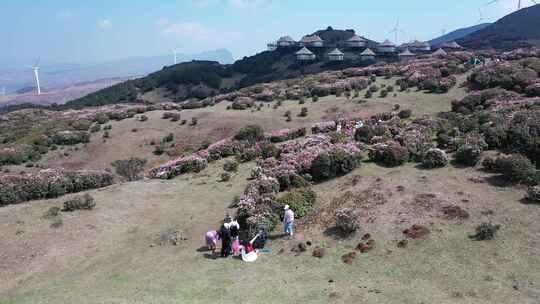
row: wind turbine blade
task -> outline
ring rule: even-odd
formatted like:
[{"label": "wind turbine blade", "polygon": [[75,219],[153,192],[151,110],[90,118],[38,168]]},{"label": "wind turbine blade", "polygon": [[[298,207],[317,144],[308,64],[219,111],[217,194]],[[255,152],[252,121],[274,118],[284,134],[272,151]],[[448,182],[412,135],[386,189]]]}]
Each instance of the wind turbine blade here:
[{"label": "wind turbine blade", "polygon": [[492,1],[491,1],[487,3],[486,4],[486,5],[490,5],[495,3],[499,1],[500,0],[494,0]]}]

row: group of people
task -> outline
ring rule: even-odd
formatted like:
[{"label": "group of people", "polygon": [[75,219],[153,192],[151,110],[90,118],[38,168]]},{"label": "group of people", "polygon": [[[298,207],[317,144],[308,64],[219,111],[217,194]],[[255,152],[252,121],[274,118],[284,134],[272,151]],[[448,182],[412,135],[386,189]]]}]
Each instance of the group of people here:
[{"label": "group of people", "polygon": [[[214,255],[216,250],[218,241],[221,240],[221,246],[220,257],[227,257],[232,254],[241,254],[242,260],[250,262],[256,260],[257,256],[257,249],[264,248],[267,236],[265,231],[260,231],[254,238],[249,241],[245,240],[241,242],[240,237],[240,225],[236,219],[232,219],[228,214],[219,230],[211,230],[205,233],[205,239],[207,247]],[[283,220],[284,234],[291,237],[293,234],[294,212],[289,205],[284,205],[284,216]]]}]

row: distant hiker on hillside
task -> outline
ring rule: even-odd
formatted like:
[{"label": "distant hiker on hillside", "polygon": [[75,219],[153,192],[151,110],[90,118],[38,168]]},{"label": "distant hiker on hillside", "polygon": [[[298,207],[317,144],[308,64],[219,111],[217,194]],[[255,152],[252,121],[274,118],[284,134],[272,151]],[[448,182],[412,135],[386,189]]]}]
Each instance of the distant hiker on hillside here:
[{"label": "distant hiker on hillside", "polygon": [[218,231],[214,230],[209,230],[205,235],[205,239],[208,250],[211,250],[214,254],[217,244],[217,243],[220,238],[220,234]]},{"label": "distant hiker on hillside", "polygon": [[290,208],[289,205],[285,205],[284,210],[285,210],[283,222],[284,227],[284,231],[285,235],[292,236],[293,234],[294,213]]},{"label": "distant hiker on hillside", "polygon": [[224,223],[221,227],[220,231],[220,235],[222,240],[221,257],[227,257],[230,255],[231,251],[231,243],[230,224],[228,223]]}]

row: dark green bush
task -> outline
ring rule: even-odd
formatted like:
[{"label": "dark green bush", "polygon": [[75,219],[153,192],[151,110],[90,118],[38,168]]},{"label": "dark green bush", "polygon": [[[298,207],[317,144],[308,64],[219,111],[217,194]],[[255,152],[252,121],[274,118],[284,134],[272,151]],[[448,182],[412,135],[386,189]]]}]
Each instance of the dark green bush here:
[{"label": "dark green bush", "polygon": [[128,181],[132,181],[137,180],[141,178],[140,174],[144,169],[144,167],[147,161],[146,159],[132,157],[132,158],[124,160],[117,160],[111,164],[115,169],[117,174],[121,176],[126,178]]},{"label": "dark green bush", "polygon": [[403,109],[405,110],[401,110],[398,114],[398,117],[402,119],[406,119],[411,117],[412,115],[412,110],[408,109]]},{"label": "dark green bush", "polygon": [[391,141],[385,143],[379,144],[375,144],[369,152],[369,158],[373,161],[380,164],[390,167],[400,166],[409,160],[409,152],[407,148],[402,146],[396,142]]},{"label": "dark green bush", "polygon": [[174,134],[172,133],[170,133],[162,139],[162,142],[165,143],[172,142],[174,139]]},{"label": "dark green bush", "polygon": [[237,140],[247,141],[251,142],[255,142],[264,139],[264,130],[258,125],[247,125],[241,129],[237,132],[234,138]]},{"label": "dark green bush", "polygon": [[324,153],[317,156],[313,162],[309,171],[311,175],[315,181],[322,181],[331,178],[339,176],[344,175],[352,171],[360,165],[360,156],[351,154],[341,150],[336,151],[331,153]]},{"label": "dark green bush", "polygon": [[496,161],[495,168],[499,173],[503,174],[506,178],[512,182],[517,183],[521,183],[531,185],[538,184],[539,180],[539,175],[536,168],[530,160],[526,157],[522,155],[518,154],[512,154],[514,155],[499,157]]},{"label": "dark green bush", "polygon": [[302,107],[301,111],[298,116],[301,117],[307,117],[308,115],[308,108],[306,107]]},{"label": "dark green bush", "polygon": [[90,130],[90,132],[95,133],[100,131],[101,130],[101,126],[100,124],[96,124],[92,126]]},{"label": "dark green bush", "polygon": [[108,122],[109,120],[109,116],[107,114],[103,113],[98,113],[95,118],[94,121],[95,121],[99,124],[104,124]]},{"label": "dark green bush", "polygon": [[269,143],[264,143],[266,144],[262,144],[260,148],[261,152],[261,157],[264,159],[271,157],[278,158],[281,152],[281,151],[275,144]]},{"label": "dark green bush", "polygon": [[257,149],[253,148],[246,148],[238,154],[237,155],[237,160],[241,162],[247,162],[255,160],[258,156],[259,155]]},{"label": "dark green bush", "polygon": [[102,171],[75,171],[53,170],[45,170],[35,174],[19,175],[8,175],[0,176],[0,206],[9,204],[13,204],[31,200],[57,197],[67,193],[71,193],[108,186],[113,183],[113,177],[110,173]]},{"label": "dark green bush", "polygon": [[90,210],[94,208],[95,208],[96,204],[94,199],[91,195],[87,194],[85,194],[82,196],[76,197],[65,202],[64,201],[64,206],[62,210],[64,212],[72,212],[78,210]]},{"label": "dark green bush", "polygon": [[226,160],[223,166],[223,170],[227,172],[236,172],[238,168],[238,162],[230,160]]},{"label": "dark green bush", "polygon": [[472,144],[464,144],[459,147],[455,154],[455,158],[456,162],[463,165],[474,166],[477,164],[481,157],[482,153],[482,149],[480,146]]},{"label": "dark green bush", "polygon": [[297,188],[286,192],[281,196],[277,200],[282,210],[282,206],[289,205],[294,212],[296,218],[302,218],[313,208],[316,201],[317,197],[316,193],[312,190],[308,188]]},{"label": "dark green bush", "polygon": [[57,145],[73,145],[81,143],[88,143],[90,139],[90,135],[88,132],[82,131],[62,131],[54,134],[51,138],[52,142]]}]

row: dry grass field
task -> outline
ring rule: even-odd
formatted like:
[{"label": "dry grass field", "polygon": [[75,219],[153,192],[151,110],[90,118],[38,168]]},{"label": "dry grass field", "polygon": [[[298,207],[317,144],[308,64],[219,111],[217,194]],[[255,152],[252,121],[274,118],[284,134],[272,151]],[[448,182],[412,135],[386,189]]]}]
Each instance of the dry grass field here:
[{"label": "dry grass field", "polygon": [[[539,303],[540,272],[530,266],[539,264],[540,231],[537,222],[540,212],[537,206],[521,204],[522,190],[496,187],[487,182],[472,184],[469,179],[492,181],[478,170],[449,168],[427,171],[408,166],[393,170],[368,163],[347,176],[315,186],[320,199],[316,208],[307,218],[298,222],[298,232],[293,239],[279,238],[279,230],[274,232],[276,239],[270,242],[271,253],[265,253],[252,265],[235,258],[215,259],[206,252],[199,251],[205,230],[217,226],[234,196],[243,190],[251,165],[244,165],[230,183],[217,182],[222,165],[219,161],[203,172],[167,181],[152,180],[120,184],[91,192],[98,204],[95,210],[60,215],[63,223],[58,229],[49,226],[57,220],[41,218],[50,206],[61,206],[62,198],[0,208],[3,250],[0,265],[0,303],[452,303]],[[328,206],[348,192],[359,195],[366,191],[375,191],[382,200],[366,209],[370,213],[357,236],[343,240],[333,235],[325,225],[307,225],[310,220],[321,218]],[[467,236],[477,225],[486,220],[503,225],[495,240],[483,242],[469,240]],[[349,266],[341,261],[341,255],[352,251],[364,233],[370,233],[377,243],[370,253],[359,254]],[[405,248],[398,248],[397,243],[404,238],[401,231],[413,224],[422,224],[429,228],[430,234],[422,239],[410,240]],[[447,204],[458,205],[470,214],[470,219],[448,220],[441,216],[440,207]],[[156,245],[161,235],[178,230],[180,237],[179,245]],[[307,252],[297,254],[289,250],[300,241],[311,241]],[[418,194],[434,194],[432,201],[426,205],[416,205]],[[313,246],[324,247],[326,254],[321,258],[311,257]]]},{"label": "dry grass field", "polygon": [[[0,303],[379,303],[540,303],[540,297],[540,208],[521,202],[525,191],[518,187],[502,187],[499,178],[474,168],[449,167],[425,171],[410,164],[396,168],[386,168],[367,162],[348,175],[313,186],[318,195],[317,206],[304,218],[298,221],[294,238],[280,237],[281,227],[274,231],[269,243],[270,253],[263,253],[255,263],[247,264],[236,258],[218,259],[201,249],[205,231],[218,226],[226,213],[235,211],[228,208],[234,197],[243,192],[254,163],[243,164],[229,182],[219,182],[223,159],[199,173],[184,175],[171,180],[146,180],[116,184],[103,189],[88,191],[96,200],[96,209],[89,211],[63,212],[52,218],[43,217],[50,207],[59,206],[71,196],[7,206],[0,209]],[[419,92],[397,92],[397,97],[373,98],[362,104],[340,97],[326,97],[313,104],[309,99],[303,106],[296,101],[286,101],[277,110],[266,106],[259,112],[226,110],[226,102],[210,108],[181,111],[182,119],[199,118],[197,127],[161,119],[161,111],[145,113],[150,119],[145,122],[129,119],[111,123],[110,138],[103,142],[102,131],[93,134],[88,145],[51,152],[40,162],[48,167],[88,168],[98,169],[109,168],[112,161],[134,156],[148,158],[147,168],[170,158],[152,155],[151,141],[158,142],[169,133],[174,133],[176,149],[196,148],[208,138],[218,139],[232,135],[246,124],[257,123],[269,131],[273,129],[302,127],[338,116],[367,117],[382,111],[390,111],[396,103],[403,109],[412,109],[414,117],[450,110],[450,101],[465,95],[463,88],[456,87],[444,96]],[[360,232],[346,240],[333,232],[333,210],[342,205],[361,212]],[[483,221],[502,225],[495,240],[481,242],[470,240],[468,236]],[[375,240],[375,247],[367,253],[358,253],[350,264],[342,263],[342,256],[353,251],[366,232]],[[430,233],[420,239],[408,239],[405,247],[403,230],[415,224],[427,227]],[[449,205],[468,212],[468,218],[451,219],[444,212]],[[310,241],[311,245],[302,254],[290,251],[297,243]],[[323,258],[312,257],[312,252],[317,245],[325,251]],[[308,118],[295,117],[302,107],[309,107]],[[284,113],[289,110],[293,113],[292,122],[285,122]],[[177,245],[161,241],[176,235]],[[395,81],[379,79],[380,84]]]}]

